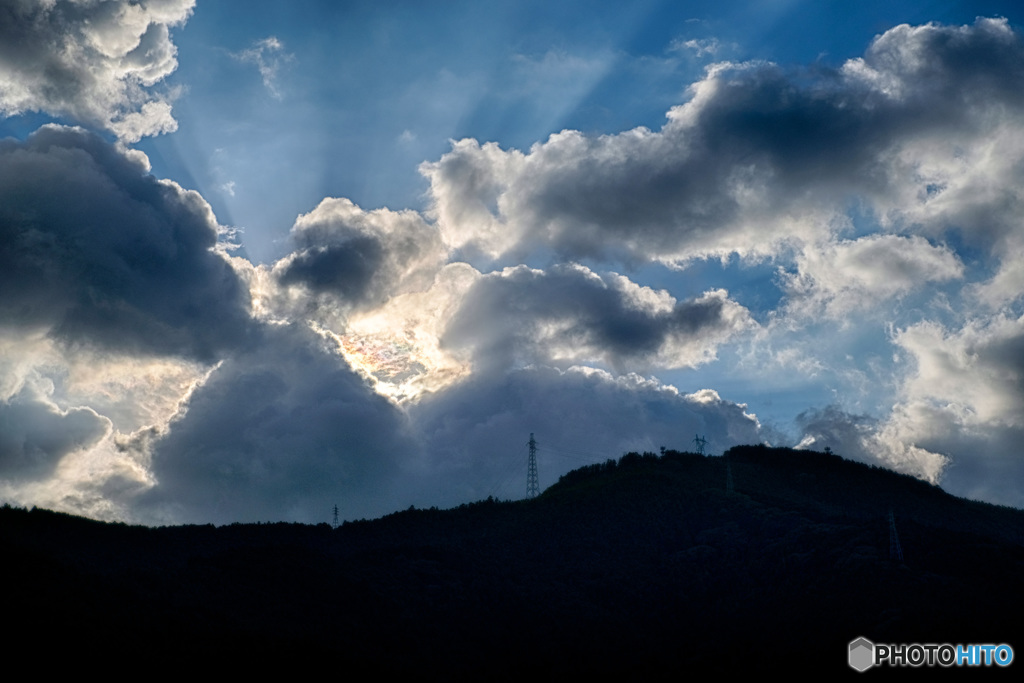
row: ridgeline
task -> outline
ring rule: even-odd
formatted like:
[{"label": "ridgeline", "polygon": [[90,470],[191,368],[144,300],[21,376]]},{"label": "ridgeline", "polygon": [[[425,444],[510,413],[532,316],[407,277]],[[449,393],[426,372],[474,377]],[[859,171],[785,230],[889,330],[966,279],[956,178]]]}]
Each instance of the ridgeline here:
[{"label": "ridgeline", "polygon": [[[330,661],[330,670],[414,674],[419,678],[519,679],[527,675],[609,674],[664,679],[695,671],[768,670],[847,674],[846,645],[859,635],[881,643],[1006,643],[1024,649],[1019,611],[1024,604],[1024,511],[959,499],[916,479],[824,453],[740,446],[717,458],[677,452],[635,454],[570,472],[536,499],[512,502],[484,501],[448,510],[406,510],[375,520],[341,525],[260,524],[150,528],[97,522],[41,509],[0,508],[0,544],[7,590],[3,620],[17,629],[6,641],[10,653],[47,652],[61,633],[60,650],[68,656],[150,660],[186,656],[250,666],[283,659],[296,664]],[[890,512],[903,559],[896,557]]]}]

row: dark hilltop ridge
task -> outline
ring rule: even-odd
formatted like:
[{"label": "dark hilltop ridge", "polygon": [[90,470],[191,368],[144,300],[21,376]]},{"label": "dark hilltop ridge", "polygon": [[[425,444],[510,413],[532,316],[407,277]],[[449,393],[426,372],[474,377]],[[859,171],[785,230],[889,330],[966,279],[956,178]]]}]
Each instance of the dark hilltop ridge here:
[{"label": "dark hilltop ridge", "polygon": [[[535,499],[512,502],[487,500],[448,510],[411,509],[374,520],[331,525],[264,524],[151,528],[98,522],[38,509],[0,508],[0,546],[3,558],[8,654],[55,653],[84,661],[145,659],[152,662],[219,661],[251,666],[282,659],[299,668],[327,661],[331,671],[413,674],[420,678],[514,679],[603,672],[642,680],[713,670],[772,671],[879,675],[880,669],[858,674],[846,665],[847,644],[861,635],[877,643],[1009,644],[1023,655],[1024,511],[960,499],[918,480],[825,453],[739,446],[716,458],[688,453],[635,454],[572,471]],[[903,559],[895,557],[890,510]]]}]

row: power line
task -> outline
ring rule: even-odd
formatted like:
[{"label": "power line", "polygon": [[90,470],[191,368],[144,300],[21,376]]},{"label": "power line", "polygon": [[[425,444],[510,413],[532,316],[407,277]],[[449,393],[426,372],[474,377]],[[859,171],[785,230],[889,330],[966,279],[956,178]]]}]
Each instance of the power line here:
[{"label": "power line", "polygon": [[504,468],[496,478],[494,483],[488,491],[488,495],[492,497],[499,497],[504,494],[507,497],[514,495],[509,492],[510,484],[520,476],[518,473],[521,462],[516,457],[507,461]]}]

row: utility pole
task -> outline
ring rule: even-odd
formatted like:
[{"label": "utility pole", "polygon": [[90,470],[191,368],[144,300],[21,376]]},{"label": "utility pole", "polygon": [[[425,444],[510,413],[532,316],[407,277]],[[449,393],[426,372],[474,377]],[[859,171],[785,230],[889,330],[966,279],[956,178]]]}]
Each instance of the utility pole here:
[{"label": "utility pole", "polygon": [[694,441],[696,449],[697,454],[701,455],[705,455],[706,439],[702,436],[696,435]]},{"label": "utility pole", "polygon": [[527,498],[535,498],[539,493],[539,482],[537,469],[536,454],[537,443],[532,432],[528,444],[529,448],[527,482]]}]

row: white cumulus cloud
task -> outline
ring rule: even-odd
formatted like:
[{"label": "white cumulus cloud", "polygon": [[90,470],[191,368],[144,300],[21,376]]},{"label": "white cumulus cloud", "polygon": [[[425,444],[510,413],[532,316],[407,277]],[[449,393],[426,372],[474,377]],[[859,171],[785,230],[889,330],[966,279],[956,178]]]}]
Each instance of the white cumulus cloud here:
[{"label": "white cumulus cloud", "polygon": [[177,68],[176,51],[168,29],[184,22],[192,12],[195,0],[78,0],[24,1],[3,3],[0,7],[0,113],[8,116],[35,110],[112,131],[125,142],[134,142],[143,137],[176,130],[177,124],[171,114],[171,94],[152,88]]}]

